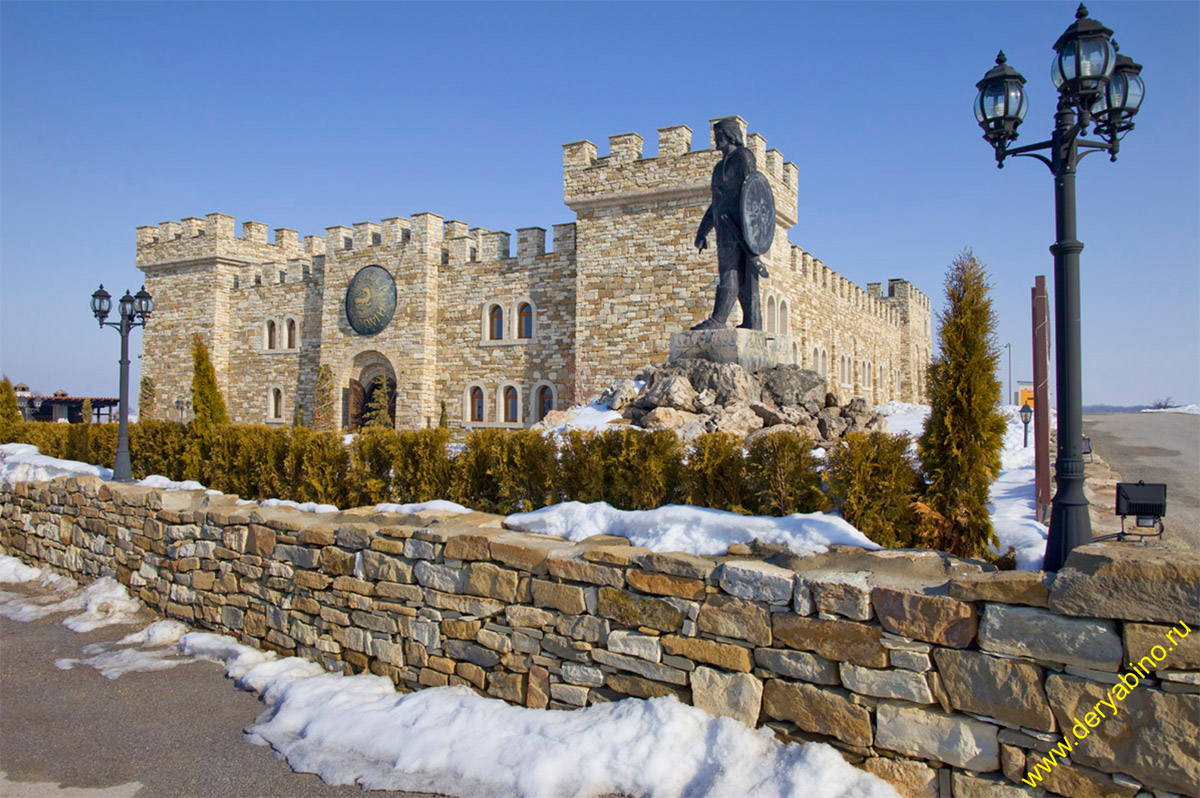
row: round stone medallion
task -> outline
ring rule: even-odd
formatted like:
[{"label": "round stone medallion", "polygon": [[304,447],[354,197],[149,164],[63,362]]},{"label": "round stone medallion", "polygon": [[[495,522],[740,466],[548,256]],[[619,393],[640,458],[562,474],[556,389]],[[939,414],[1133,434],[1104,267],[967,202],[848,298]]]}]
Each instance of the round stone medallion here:
[{"label": "round stone medallion", "polygon": [[372,335],[384,330],[392,318],[396,307],[397,294],[394,278],[380,265],[370,265],[359,270],[351,280],[346,293],[345,302],[346,315],[352,329],[360,335]]}]

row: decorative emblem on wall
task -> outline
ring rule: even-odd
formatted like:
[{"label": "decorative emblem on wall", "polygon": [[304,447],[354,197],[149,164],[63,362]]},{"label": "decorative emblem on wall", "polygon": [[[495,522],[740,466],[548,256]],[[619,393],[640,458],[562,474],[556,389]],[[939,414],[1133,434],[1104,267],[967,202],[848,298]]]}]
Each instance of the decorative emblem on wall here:
[{"label": "decorative emblem on wall", "polygon": [[752,255],[761,255],[769,251],[773,240],[776,224],[776,212],[772,189],[766,177],[760,172],[754,172],[746,178],[741,195],[742,227],[743,236],[746,247]]},{"label": "decorative emblem on wall", "polygon": [[345,300],[346,315],[352,329],[360,335],[373,335],[385,329],[392,318],[396,307],[397,293],[394,278],[380,265],[369,265],[359,270],[351,280],[347,289]]}]

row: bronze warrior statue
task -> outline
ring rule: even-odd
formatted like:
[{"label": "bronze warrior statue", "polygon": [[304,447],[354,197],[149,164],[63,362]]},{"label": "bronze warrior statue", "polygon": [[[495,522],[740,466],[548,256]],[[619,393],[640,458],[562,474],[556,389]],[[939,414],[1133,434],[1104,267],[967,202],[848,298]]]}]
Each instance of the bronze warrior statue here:
[{"label": "bronze warrior statue", "polygon": [[[698,251],[707,248],[707,233],[715,227],[718,256],[719,279],[712,317],[691,328],[695,330],[724,329],[735,300],[740,303],[743,317],[739,328],[763,330],[759,291],[759,278],[769,276],[759,257],[769,247],[774,228],[774,205],[769,186],[760,174],[756,179],[757,168],[755,156],[744,144],[741,131],[735,119],[720,119],[713,125],[716,148],[722,152],[724,158],[714,167],[711,183],[712,201],[699,226],[695,241]],[[747,199],[755,210],[756,219],[744,219]],[[757,240],[747,240],[748,229]],[[754,197],[743,197],[744,192],[755,193]],[[769,217],[763,204],[769,204]]]}]

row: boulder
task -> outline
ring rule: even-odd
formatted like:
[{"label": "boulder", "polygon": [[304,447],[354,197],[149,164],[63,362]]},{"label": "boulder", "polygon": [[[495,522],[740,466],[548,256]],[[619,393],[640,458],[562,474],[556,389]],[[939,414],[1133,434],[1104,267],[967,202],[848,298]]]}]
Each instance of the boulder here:
[{"label": "boulder", "polygon": [[613,410],[620,411],[635,400],[639,393],[637,385],[633,380],[626,379],[615,382],[601,397],[601,401],[606,401]]},{"label": "boulder", "polygon": [[[1123,699],[1116,696],[1116,688],[1067,675],[1051,674],[1046,679],[1046,691],[1052,709],[1062,729],[1072,729],[1099,705],[1107,717],[1097,718],[1098,724],[1087,732],[1084,740],[1077,740],[1071,753],[1073,763],[1099,768],[1112,768],[1114,763],[1120,763],[1120,770],[1153,789],[1192,795],[1200,779],[1200,695],[1169,694],[1138,684]],[[1119,710],[1114,716],[1107,706],[1099,703],[1101,699],[1115,703]],[[1125,674],[1132,682],[1133,674]]]},{"label": "boulder", "polygon": [[700,665],[691,674],[690,681],[694,706],[714,715],[733,718],[752,728],[756,726],[760,711],[764,686],[757,678],[749,673],[729,673]]},{"label": "boulder", "polygon": [[[705,416],[698,414],[667,407],[657,407],[644,415],[637,422],[639,426],[651,430],[659,430],[663,429],[675,431],[684,439],[703,433]],[[694,434],[687,435],[683,434],[689,427]]]},{"label": "boulder", "polygon": [[831,441],[841,437],[848,425],[845,419],[841,418],[837,412],[836,408],[827,408],[819,413],[816,418],[816,425],[822,440]]},{"label": "boulder", "polygon": [[661,380],[663,373],[678,373],[686,376],[695,391],[700,393],[710,388],[715,395],[715,403],[723,406],[733,403],[748,405],[761,400],[761,388],[746,370],[734,363],[717,363],[705,360],[689,359],[679,359],[655,376]]},{"label": "boulder", "polygon": [[1114,618],[1133,621],[1167,623],[1185,622],[1200,627],[1200,557],[1180,556],[1178,552],[1107,544],[1093,544],[1074,548],[1050,588],[1050,608],[1059,614]]},{"label": "boulder", "polygon": [[729,433],[744,438],[763,427],[763,419],[753,412],[747,404],[734,404],[718,410],[713,416],[708,416],[704,426],[707,431]]},{"label": "boulder", "polygon": [[648,409],[661,408],[670,408],[690,413],[693,411],[696,392],[686,377],[679,374],[668,374],[656,378],[653,384],[641,393],[634,402],[639,407]]},{"label": "boulder", "polygon": [[826,390],[826,382],[817,372],[792,366],[779,366],[763,374],[763,394],[769,397],[781,408],[802,406],[808,402],[823,403]]},{"label": "boulder", "polygon": [[750,409],[762,419],[765,427],[780,425],[795,425],[803,422],[807,418],[798,408],[785,406],[774,408],[762,403],[755,403],[750,405]]}]

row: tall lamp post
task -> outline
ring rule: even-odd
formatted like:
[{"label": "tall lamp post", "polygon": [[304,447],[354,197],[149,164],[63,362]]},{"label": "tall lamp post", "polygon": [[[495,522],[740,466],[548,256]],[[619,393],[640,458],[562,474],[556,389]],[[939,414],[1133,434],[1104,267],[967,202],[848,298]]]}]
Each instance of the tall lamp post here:
[{"label": "tall lamp post", "polygon": [[[1145,96],[1140,65],[1117,53],[1111,30],[1089,17],[1082,3],[1076,13],[1076,19],[1057,40],[1050,74],[1059,92],[1054,129],[1049,141],[1008,149],[1029,107],[1023,90],[1024,77],[1007,64],[1003,51],[997,56],[996,65],[977,84],[975,114],[987,141],[993,146],[999,169],[1008,155],[1034,157],[1048,166],[1055,178],[1056,240],[1049,250],[1054,254],[1058,447],[1055,471],[1057,489],[1053,498],[1044,565],[1045,571],[1059,571],[1071,550],[1092,540],[1087,501],[1083,489],[1079,258],[1083,245],[1076,237],[1075,171],[1081,159],[1092,152],[1107,151],[1115,162],[1122,137],[1133,128],[1132,120]],[[1090,141],[1080,138],[1090,126],[1103,141]],[[1049,157],[1037,153],[1048,149]]]},{"label": "tall lamp post", "polygon": [[132,481],[128,439],[129,371],[128,339],[130,331],[135,327],[144,326],[153,309],[153,299],[143,286],[135,296],[127,290],[118,302],[120,322],[105,322],[111,310],[111,296],[102,286],[92,295],[91,308],[101,328],[108,326],[118,330],[121,338],[118,441],[113,473],[113,480],[124,482]]}]

